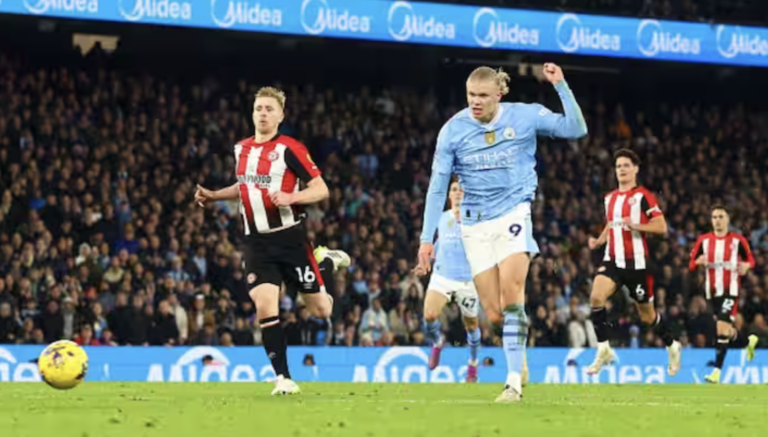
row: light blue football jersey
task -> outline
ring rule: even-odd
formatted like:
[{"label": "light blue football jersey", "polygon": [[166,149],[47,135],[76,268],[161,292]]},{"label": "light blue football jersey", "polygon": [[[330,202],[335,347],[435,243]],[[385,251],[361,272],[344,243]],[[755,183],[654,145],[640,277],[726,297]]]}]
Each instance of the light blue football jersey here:
[{"label": "light blue football jersey", "polygon": [[442,213],[439,221],[437,242],[435,249],[436,254],[435,261],[434,272],[439,275],[447,279],[455,281],[466,282],[472,280],[472,276],[461,236],[460,223],[456,218],[455,213],[450,209]]},{"label": "light blue football jersey", "polygon": [[432,242],[447,192],[451,175],[457,173],[464,193],[461,209],[461,221],[468,226],[503,216],[521,203],[533,201],[538,183],[536,163],[537,136],[544,136],[573,139],[584,137],[587,133],[586,123],[580,108],[566,82],[562,81],[554,86],[564,107],[564,114],[554,113],[541,104],[511,103],[501,103],[496,116],[491,122],[484,124],[473,118],[468,107],[457,113],[442,128],[438,136],[425,208],[421,242]]}]

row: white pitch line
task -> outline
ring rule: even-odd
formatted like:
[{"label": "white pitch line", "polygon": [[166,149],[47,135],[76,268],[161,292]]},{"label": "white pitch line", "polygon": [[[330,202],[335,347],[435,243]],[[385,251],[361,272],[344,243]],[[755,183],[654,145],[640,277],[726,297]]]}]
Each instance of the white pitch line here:
[{"label": "white pitch line", "polygon": [[[328,403],[370,403],[379,404],[392,403],[425,404],[431,403],[446,404],[485,405],[495,403],[491,400],[467,399],[451,399],[431,401],[422,399],[338,399],[311,399],[307,398],[306,400]],[[675,407],[679,408],[694,406],[691,404],[675,403],[653,402],[603,401],[548,401],[544,402],[528,401],[523,400],[523,403],[529,403],[534,405],[575,406],[625,406],[636,407],[640,406],[659,407]],[[758,407],[762,405],[752,404],[738,404],[726,403],[719,405],[720,407],[731,408]]]}]

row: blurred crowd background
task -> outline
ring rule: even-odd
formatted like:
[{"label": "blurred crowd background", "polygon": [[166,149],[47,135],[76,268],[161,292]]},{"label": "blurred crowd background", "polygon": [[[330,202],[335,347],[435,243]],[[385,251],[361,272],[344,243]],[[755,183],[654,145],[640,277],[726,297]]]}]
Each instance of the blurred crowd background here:
[{"label": "blurred crowd background", "polygon": [[[258,47],[261,57],[273,59],[267,80],[260,73],[201,59],[210,71],[180,66],[180,60],[137,57],[135,47],[108,53],[97,47],[84,56],[69,43],[50,40],[46,50],[0,52],[0,343],[41,344],[64,338],[91,345],[248,345],[261,343],[254,307],[247,297],[240,250],[242,231],[237,202],[221,202],[204,211],[191,201],[195,184],[218,189],[234,182],[232,146],[252,133],[251,115],[254,90],[263,85],[281,85],[289,98],[282,131],[306,143],[331,190],[330,199],[308,209],[307,229],[314,243],[348,251],[354,263],[336,274],[334,314],[329,321],[312,318],[291,290],[284,290],[279,305],[290,345],[388,345],[423,344],[422,309],[427,279],[412,275],[436,134],[444,122],[464,106],[464,79],[474,65],[444,64],[417,76],[418,63],[376,72],[385,63],[397,65],[399,53],[376,51],[382,65],[334,67],[328,55],[278,56],[288,46]],[[603,250],[588,251],[587,238],[600,232],[604,223],[603,195],[615,187],[611,151],[631,147],[641,156],[641,182],[658,197],[671,229],[667,238],[650,240],[656,272],[656,304],[686,346],[697,347],[714,345],[714,317],[703,296],[700,276],[687,271],[688,253],[699,234],[709,230],[709,208],[717,202],[729,206],[734,230],[748,237],[758,266],[743,278],[736,328],[760,336],[760,346],[768,346],[768,173],[768,114],[757,96],[723,69],[716,74],[719,85],[703,88],[692,74],[680,84],[627,83],[627,76],[590,74],[565,65],[565,73],[589,123],[589,137],[580,141],[539,139],[539,191],[533,206],[535,236],[543,252],[531,266],[527,287],[531,347],[596,345],[589,317],[588,293]],[[618,328],[617,347],[661,346],[660,340],[642,329],[634,309],[622,291],[612,298],[610,315]],[[513,77],[511,101],[540,102],[557,112],[562,109],[552,86],[538,81],[534,68],[507,69]],[[720,1],[556,1],[551,7],[621,6],[722,5]],[[456,305],[450,305],[441,316],[448,343],[463,344],[465,337]],[[497,342],[483,321],[483,343]],[[744,0],[742,12],[758,4]],[[698,66],[674,67],[696,73]]]}]

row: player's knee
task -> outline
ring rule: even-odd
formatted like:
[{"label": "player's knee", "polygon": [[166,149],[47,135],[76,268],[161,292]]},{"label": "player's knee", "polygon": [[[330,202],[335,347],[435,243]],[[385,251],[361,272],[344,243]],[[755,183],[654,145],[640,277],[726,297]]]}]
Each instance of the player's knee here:
[{"label": "player's knee", "polygon": [[431,310],[427,309],[429,310],[425,310],[424,317],[425,321],[428,323],[433,323],[439,317],[439,313],[435,311]]},{"label": "player's knee", "polygon": [[503,296],[518,296],[524,293],[525,283],[525,278],[520,278],[514,277],[509,281],[507,281],[501,284],[501,291]]},{"label": "player's knee", "polygon": [[606,300],[600,295],[596,293],[592,293],[590,296],[590,304],[592,308],[601,308],[605,306],[605,302]]},{"label": "player's knee", "polygon": [[493,311],[488,311],[487,314],[487,318],[489,322],[492,326],[502,326],[504,321],[504,318],[501,312]]},{"label": "player's knee", "polygon": [[478,319],[475,317],[464,317],[463,321],[464,323],[465,328],[467,332],[471,332],[477,329],[479,325],[478,323]]},{"label": "player's knee", "polygon": [[653,325],[656,321],[656,314],[655,309],[649,305],[646,307],[641,306],[638,311],[641,322],[646,325]]},{"label": "player's knee", "polygon": [[249,295],[254,303],[260,317],[270,317],[277,316],[279,312],[278,300],[279,298],[279,288],[273,284],[261,284],[249,290]]}]

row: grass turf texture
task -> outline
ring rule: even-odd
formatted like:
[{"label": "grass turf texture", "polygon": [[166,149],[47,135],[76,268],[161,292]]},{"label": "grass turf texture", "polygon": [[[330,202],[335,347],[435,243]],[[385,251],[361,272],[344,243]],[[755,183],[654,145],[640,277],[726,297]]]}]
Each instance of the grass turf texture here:
[{"label": "grass turf texture", "polygon": [[768,386],[534,385],[526,389],[524,403],[517,405],[499,405],[492,402],[501,389],[500,385],[384,384],[302,384],[303,394],[289,397],[270,397],[271,384],[226,384],[88,383],[69,391],[56,391],[43,384],[0,383],[0,435],[10,437],[52,435],[56,437],[157,436],[287,436],[291,437],[348,436],[361,437],[452,436],[523,436],[533,432],[555,433],[555,437],[572,436],[677,436],[684,435],[725,437],[763,435],[765,416],[768,412]]}]

